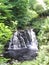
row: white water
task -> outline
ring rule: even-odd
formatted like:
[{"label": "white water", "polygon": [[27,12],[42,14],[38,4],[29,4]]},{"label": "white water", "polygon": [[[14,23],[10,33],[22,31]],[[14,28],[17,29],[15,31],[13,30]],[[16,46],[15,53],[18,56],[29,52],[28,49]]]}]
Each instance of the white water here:
[{"label": "white water", "polygon": [[[36,36],[33,30],[31,29],[32,30],[28,31],[28,34],[31,36],[32,40],[31,45],[28,45],[29,49],[36,50],[38,50],[37,45],[38,47],[38,43],[36,39]],[[30,34],[30,32],[31,32],[31,33]]]},{"label": "white water", "polygon": [[[20,46],[27,48],[28,47],[30,49],[34,50],[38,50],[37,44],[38,45],[36,38],[35,31],[34,33],[33,29],[29,29],[31,30],[27,30],[22,33],[22,31],[20,32],[15,32],[13,37],[10,41],[9,44],[9,48],[7,49],[16,49],[14,50],[19,49],[22,47]],[[26,39],[23,38],[25,37]],[[20,36],[20,34],[21,34],[21,35]],[[17,37],[17,35],[18,35],[18,36]],[[26,37],[27,37],[28,38],[26,38]],[[27,42],[26,43],[26,41],[27,41]],[[12,44],[13,44],[13,45],[12,46]],[[27,46],[26,47],[26,45],[27,45]]]}]

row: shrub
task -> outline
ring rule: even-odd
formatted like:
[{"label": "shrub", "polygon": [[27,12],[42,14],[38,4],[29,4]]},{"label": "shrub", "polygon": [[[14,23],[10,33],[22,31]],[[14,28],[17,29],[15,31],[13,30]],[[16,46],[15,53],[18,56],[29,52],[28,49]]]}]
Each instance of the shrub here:
[{"label": "shrub", "polygon": [[4,46],[11,37],[12,35],[12,31],[7,27],[9,26],[5,26],[4,23],[0,23],[0,52],[1,54],[4,50],[3,51],[4,47]]},{"label": "shrub", "polygon": [[8,41],[6,40],[9,40],[12,34],[11,30],[7,27],[9,26],[5,26],[4,23],[0,23],[0,45],[1,43],[4,44]]},{"label": "shrub", "polygon": [[41,25],[40,32],[38,33],[38,37],[39,43],[40,45],[49,44],[49,18],[48,16],[46,20],[45,18],[45,22]]}]

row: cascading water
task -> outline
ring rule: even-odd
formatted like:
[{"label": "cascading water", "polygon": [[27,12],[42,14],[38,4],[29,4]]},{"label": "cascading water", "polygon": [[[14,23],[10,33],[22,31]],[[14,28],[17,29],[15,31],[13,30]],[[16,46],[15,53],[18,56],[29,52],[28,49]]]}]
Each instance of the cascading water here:
[{"label": "cascading water", "polygon": [[5,46],[5,48],[4,57],[9,58],[16,59],[20,61],[23,60],[30,60],[36,57],[37,56],[38,48],[38,44],[35,33],[34,33],[33,29],[28,29],[26,30],[19,30],[15,32],[12,38]]}]

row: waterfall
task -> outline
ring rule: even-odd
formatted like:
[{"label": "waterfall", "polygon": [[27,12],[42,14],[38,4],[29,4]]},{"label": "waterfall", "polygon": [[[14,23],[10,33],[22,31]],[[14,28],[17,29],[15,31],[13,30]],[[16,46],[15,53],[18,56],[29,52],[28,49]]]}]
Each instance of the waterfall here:
[{"label": "waterfall", "polygon": [[[32,31],[32,29],[30,31],[28,31],[28,33],[32,40],[30,45],[28,45],[30,49],[34,49],[35,50],[35,49],[38,50],[37,46],[38,46],[38,42],[37,43],[36,37],[34,31]],[[30,33],[31,32],[31,33]]]},{"label": "waterfall", "polygon": [[35,52],[38,52],[38,44],[35,33],[33,30],[34,29],[28,29],[24,30],[19,30],[15,32],[13,36],[8,43],[9,43],[8,47],[4,48],[7,49],[5,48],[9,49],[6,51],[5,49],[4,57],[11,58],[19,60],[27,60],[32,59],[37,56],[37,53]]}]

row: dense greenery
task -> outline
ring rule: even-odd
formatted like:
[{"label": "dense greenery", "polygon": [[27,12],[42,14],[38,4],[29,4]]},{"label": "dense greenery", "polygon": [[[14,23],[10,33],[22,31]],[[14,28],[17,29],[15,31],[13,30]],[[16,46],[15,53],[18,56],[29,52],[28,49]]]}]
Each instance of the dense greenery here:
[{"label": "dense greenery", "polygon": [[[4,46],[7,42],[12,36],[12,35],[16,29],[22,29],[29,28],[29,27],[33,28],[37,36],[37,37],[39,44],[39,49],[40,47],[38,54],[37,59],[29,62],[30,61],[26,61],[22,63],[20,62],[13,62],[13,65],[27,65],[25,64],[30,65],[49,65],[49,60],[48,62],[49,58],[49,0],[38,0],[40,1],[36,0],[0,0],[0,55],[4,50],[3,51],[4,47]],[[3,65],[10,65],[6,63],[8,59],[3,58],[5,57],[0,57],[0,64]]]},{"label": "dense greenery", "polygon": [[48,17],[46,18],[45,19],[45,20],[43,24],[42,23],[41,28],[38,34],[38,38],[40,43],[40,45],[45,45],[49,44],[49,17]]}]

